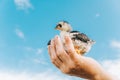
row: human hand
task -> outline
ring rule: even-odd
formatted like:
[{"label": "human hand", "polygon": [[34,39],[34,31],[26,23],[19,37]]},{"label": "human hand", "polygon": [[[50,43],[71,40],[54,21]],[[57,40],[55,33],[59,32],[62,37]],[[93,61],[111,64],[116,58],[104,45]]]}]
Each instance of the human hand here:
[{"label": "human hand", "polygon": [[[51,42],[51,45],[48,46],[48,52],[49,52],[52,63],[64,73],[72,76],[77,76],[79,77],[88,79],[93,80],[112,80],[112,78],[110,78],[97,62],[91,58],[79,55],[80,54],[77,54],[72,43],[72,39],[71,41],[70,37],[66,36],[65,39],[65,46],[64,47],[63,47],[62,43],[59,37],[60,36],[56,36]],[[63,48],[66,47],[65,48],[65,49]]]}]

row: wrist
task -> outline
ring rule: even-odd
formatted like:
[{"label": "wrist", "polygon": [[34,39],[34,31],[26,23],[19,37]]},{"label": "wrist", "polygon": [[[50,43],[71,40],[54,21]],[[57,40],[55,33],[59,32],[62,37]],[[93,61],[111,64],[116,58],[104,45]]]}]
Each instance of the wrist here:
[{"label": "wrist", "polygon": [[93,79],[90,80],[112,80],[114,79],[110,76],[112,75],[110,75],[104,71],[102,69],[102,71],[95,75]]}]

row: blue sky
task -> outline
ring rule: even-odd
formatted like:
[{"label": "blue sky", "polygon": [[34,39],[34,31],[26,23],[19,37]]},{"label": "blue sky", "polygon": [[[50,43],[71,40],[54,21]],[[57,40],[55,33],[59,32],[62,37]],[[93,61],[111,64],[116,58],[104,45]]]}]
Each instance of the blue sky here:
[{"label": "blue sky", "polygon": [[[110,72],[116,71],[117,76],[120,72],[116,69],[120,69],[120,34],[119,36],[120,30],[120,1],[118,0],[74,0],[76,1],[70,0],[48,0],[50,1],[44,0],[0,0],[0,76],[6,76],[8,76],[5,74],[9,74],[9,80],[13,80],[17,80],[20,78],[22,80],[38,80],[39,78],[43,80],[57,80],[58,78],[64,80],[78,80],[78,78],[72,77],[62,74],[61,73],[58,69],[53,66],[49,58],[49,56],[47,50],[47,42],[52,38],[59,33],[58,31],[54,30],[54,28],[59,21],[64,20],[68,21],[72,26],[74,30],[77,30],[86,34],[91,38],[96,41],[96,43],[92,48],[90,52],[85,55],[91,57],[95,59],[102,64],[104,68],[105,68]],[[0,80],[8,80],[4,77],[2,77]],[[50,78],[44,78],[45,76],[46,75]],[[17,77],[13,76],[17,73]],[[112,67],[111,67],[107,65],[112,65]],[[31,75],[35,75],[33,76],[31,78]],[[52,75],[47,75],[50,74]]]}]

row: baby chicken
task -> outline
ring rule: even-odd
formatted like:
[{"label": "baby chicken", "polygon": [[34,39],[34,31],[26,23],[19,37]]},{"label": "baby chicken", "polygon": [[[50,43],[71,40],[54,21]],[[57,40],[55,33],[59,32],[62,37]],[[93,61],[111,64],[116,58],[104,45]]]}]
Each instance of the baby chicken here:
[{"label": "baby chicken", "polygon": [[[64,38],[65,36],[69,36],[71,39],[73,43],[75,49],[77,53],[82,55],[90,51],[90,50],[92,46],[95,42],[89,38],[88,37],[88,36],[83,33],[81,33],[78,31],[72,31],[72,28],[70,24],[66,21],[63,21],[59,22],[55,28],[55,29],[60,31],[60,36],[63,43],[63,47],[65,42]],[[50,40],[48,44],[49,46],[50,42]]]}]

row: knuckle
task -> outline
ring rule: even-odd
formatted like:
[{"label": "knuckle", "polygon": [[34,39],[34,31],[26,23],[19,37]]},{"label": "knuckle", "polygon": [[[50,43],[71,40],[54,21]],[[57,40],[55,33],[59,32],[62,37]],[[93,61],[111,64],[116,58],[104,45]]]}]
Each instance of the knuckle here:
[{"label": "knuckle", "polygon": [[51,60],[53,64],[55,63],[56,59],[57,58],[52,58],[52,60]]},{"label": "knuckle", "polygon": [[67,50],[69,51],[67,52],[74,61],[75,58],[76,53],[77,54],[75,51],[70,49],[71,50]]},{"label": "knuckle", "polygon": [[68,74],[70,74],[70,70],[68,69],[67,69],[63,71],[63,73]]},{"label": "knuckle", "polygon": [[70,66],[71,67],[67,67],[69,68],[65,70],[66,75],[67,74],[70,74],[76,71],[74,67]]},{"label": "knuckle", "polygon": [[69,74],[69,71],[66,69],[62,69],[62,71],[61,69],[62,73],[67,74]]},{"label": "knuckle", "polygon": [[50,61],[54,64],[55,64],[55,61],[53,60]]},{"label": "knuckle", "polygon": [[60,58],[62,55],[62,53],[59,52],[58,55]]},{"label": "knuckle", "polygon": [[58,53],[57,51],[57,55],[60,57],[63,56],[64,51],[63,53],[63,51],[59,51]]},{"label": "knuckle", "polygon": [[66,70],[64,73],[66,74],[70,74],[70,71]]},{"label": "knuckle", "polygon": [[68,52],[70,53],[74,53],[76,52],[72,49],[69,49]]},{"label": "knuckle", "polygon": [[70,74],[71,72],[72,71],[68,68],[63,69],[62,70],[61,69],[62,73],[66,74]]}]

